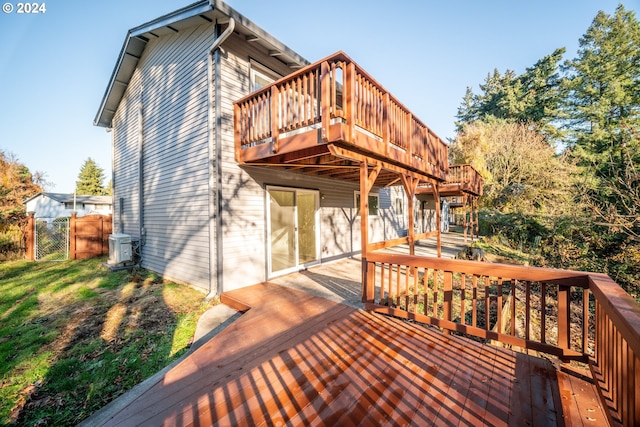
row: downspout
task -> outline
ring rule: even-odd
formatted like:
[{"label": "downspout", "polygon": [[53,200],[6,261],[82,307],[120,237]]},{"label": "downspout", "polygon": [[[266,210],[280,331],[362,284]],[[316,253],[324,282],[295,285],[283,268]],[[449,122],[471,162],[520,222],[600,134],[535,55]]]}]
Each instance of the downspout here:
[{"label": "downspout", "polygon": [[[107,128],[107,132],[111,133],[111,193],[112,206],[111,210],[112,226],[112,232],[115,232],[116,228],[116,222],[115,224],[116,214],[116,208],[119,208],[120,205],[116,206],[115,191],[115,141],[115,131],[112,126],[114,125],[111,123],[111,127]],[[122,227],[122,219],[120,214],[118,216],[120,223],[120,227]]]},{"label": "downspout", "polygon": [[228,39],[235,29],[235,20],[230,18],[227,28],[218,36],[218,26],[217,21],[214,27],[214,33],[215,39],[208,53],[208,87],[209,107],[208,111],[209,133],[209,152],[214,153],[214,157],[210,161],[210,187],[215,192],[209,203],[210,214],[215,220],[214,226],[215,232],[215,257],[210,253],[210,266],[215,265],[215,276],[216,284],[215,289],[212,280],[212,274],[209,275],[209,293],[208,298],[221,294],[223,290],[223,246],[222,229],[223,225],[222,212],[222,168],[221,164],[222,150],[222,134],[221,130],[222,118],[222,110],[221,103],[216,99],[216,95],[220,94],[221,89],[220,54],[219,47]]}]

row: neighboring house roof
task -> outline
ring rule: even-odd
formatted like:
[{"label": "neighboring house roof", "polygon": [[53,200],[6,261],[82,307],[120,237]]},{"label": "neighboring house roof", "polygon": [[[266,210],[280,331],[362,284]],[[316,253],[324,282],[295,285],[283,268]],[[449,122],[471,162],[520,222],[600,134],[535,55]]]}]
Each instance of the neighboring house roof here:
[{"label": "neighboring house roof", "polygon": [[63,193],[56,193],[42,192],[33,196],[26,200],[23,204],[25,204],[34,199],[40,196],[46,197],[58,202],[63,203],[70,203],[74,202],[74,196],[77,203],[100,204],[105,204],[112,205],[112,196],[79,195]]},{"label": "neighboring house roof", "polygon": [[148,42],[153,38],[158,38],[163,35],[177,33],[184,29],[191,27],[199,22],[226,23],[230,17],[236,21],[235,32],[249,42],[260,44],[268,50],[271,55],[277,58],[292,68],[299,68],[310,63],[302,57],[222,1],[218,0],[202,0],[198,2],[168,14],[142,25],[129,30],[94,121],[94,125],[104,127],[110,127],[117,108],[124,95],[139,61]]}]

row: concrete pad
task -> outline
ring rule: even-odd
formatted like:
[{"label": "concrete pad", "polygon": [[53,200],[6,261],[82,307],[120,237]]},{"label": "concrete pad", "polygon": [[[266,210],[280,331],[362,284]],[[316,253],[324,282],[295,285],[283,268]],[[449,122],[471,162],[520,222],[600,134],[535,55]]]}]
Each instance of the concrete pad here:
[{"label": "concrete pad", "polygon": [[221,303],[209,309],[199,318],[194,335],[193,343],[189,352],[192,352],[218,333],[241,315],[242,314],[224,304]]}]

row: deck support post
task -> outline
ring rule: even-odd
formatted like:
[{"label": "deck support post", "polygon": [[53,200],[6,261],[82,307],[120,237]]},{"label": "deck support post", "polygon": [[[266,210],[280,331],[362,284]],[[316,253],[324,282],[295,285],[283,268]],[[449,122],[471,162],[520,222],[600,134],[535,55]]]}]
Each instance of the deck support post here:
[{"label": "deck support post", "polygon": [[438,183],[436,180],[431,180],[431,185],[432,185],[435,204],[436,212],[437,249],[437,257],[440,258],[441,256],[441,220],[442,214],[441,216],[440,196],[439,192]]},{"label": "deck support post", "polygon": [[279,148],[278,146],[279,132],[279,119],[278,96],[278,91],[275,85],[271,87],[270,96],[270,109],[271,113],[270,122],[270,126],[272,142],[272,151],[274,154],[278,152]]},{"label": "deck support post", "polygon": [[404,189],[408,199],[408,207],[407,211],[408,219],[408,230],[407,234],[409,246],[409,251],[410,255],[415,255],[415,227],[414,204],[415,195],[420,179],[402,174],[401,176]]},{"label": "deck support post", "polygon": [[360,212],[361,238],[361,252],[362,274],[362,302],[366,302],[366,299],[369,292],[368,289],[370,285],[368,282],[367,266],[368,268],[367,259],[368,231],[368,172],[367,161],[362,161],[360,168],[360,204],[359,208]]},{"label": "deck support post", "polygon": [[479,214],[478,197],[474,195],[473,200],[473,206],[475,210],[475,236],[477,240],[479,237]]},{"label": "deck support post", "polygon": [[558,286],[557,300],[558,302],[558,323],[557,327],[558,333],[558,339],[557,343],[558,347],[566,350],[570,350],[569,341],[570,317],[570,286]]},{"label": "deck support post", "polygon": [[356,116],[355,112],[356,98],[356,72],[354,63],[350,63],[346,65],[345,76],[345,91],[344,95],[345,99],[344,105],[347,121],[347,138],[348,142],[353,143],[355,138],[355,128]]},{"label": "deck support post", "polygon": [[377,163],[373,170],[369,173],[367,160],[361,162],[360,167],[360,201],[361,239],[362,284],[362,302],[368,302],[367,298],[370,298],[373,294],[374,285],[373,280],[369,281],[367,258],[367,250],[369,242],[368,235],[368,218],[369,210],[368,199],[369,193],[376,179],[382,168],[382,164]]},{"label": "deck support post", "polygon": [[467,217],[468,213],[468,197],[465,193],[465,195],[463,195],[463,225],[464,243],[467,244],[467,237],[468,221]]}]

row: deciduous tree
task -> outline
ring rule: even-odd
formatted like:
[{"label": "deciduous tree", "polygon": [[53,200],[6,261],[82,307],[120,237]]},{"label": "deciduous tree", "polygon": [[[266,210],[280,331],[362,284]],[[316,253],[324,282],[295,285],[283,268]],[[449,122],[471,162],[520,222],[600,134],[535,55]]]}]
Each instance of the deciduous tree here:
[{"label": "deciduous tree", "polygon": [[[18,219],[23,217],[25,212],[25,207],[23,204],[26,199],[42,191],[43,187],[34,181],[34,176],[26,166],[18,161],[17,157],[0,149],[0,221],[10,222],[14,219]],[[45,174],[37,173],[38,177],[43,178]]]},{"label": "deciduous tree", "polygon": [[465,125],[451,145],[450,149],[455,163],[471,163],[484,178],[484,195],[481,200],[484,206],[499,209],[504,212],[520,212],[529,214],[554,215],[569,210],[572,202],[572,166],[564,156],[558,155],[541,134],[525,124],[494,119],[486,122],[480,121]]}]

